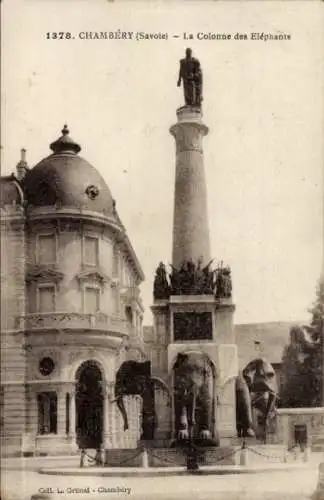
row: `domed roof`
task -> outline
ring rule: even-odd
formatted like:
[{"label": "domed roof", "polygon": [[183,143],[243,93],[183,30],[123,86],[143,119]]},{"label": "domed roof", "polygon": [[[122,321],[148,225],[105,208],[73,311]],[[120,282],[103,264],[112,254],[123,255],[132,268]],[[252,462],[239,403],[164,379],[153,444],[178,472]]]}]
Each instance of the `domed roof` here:
[{"label": "domed roof", "polygon": [[62,131],[62,136],[49,146],[54,153],[47,157],[26,173],[24,180],[24,186],[27,203],[36,207],[58,205],[88,210],[110,215],[114,214],[114,201],[110,191],[104,179],[95,168],[78,154],[82,149],[69,135],[69,131],[66,124]]},{"label": "domed roof", "polygon": [[0,206],[3,207],[9,205],[15,204],[20,205],[23,203],[22,191],[16,178],[13,173],[12,175],[0,177]]}]

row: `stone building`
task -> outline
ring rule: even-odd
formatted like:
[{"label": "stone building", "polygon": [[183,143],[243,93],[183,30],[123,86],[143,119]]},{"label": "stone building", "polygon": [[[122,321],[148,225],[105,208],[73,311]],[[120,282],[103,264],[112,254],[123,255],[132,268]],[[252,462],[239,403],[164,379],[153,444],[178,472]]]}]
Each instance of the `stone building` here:
[{"label": "stone building", "polygon": [[142,269],[116,209],[116,204],[105,181],[95,168],[79,155],[81,148],[70,136],[66,125],[60,137],[50,145],[52,153],[32,168],[27,166],[24,149],[15,174],[0,178],[1,228],[1,425],[2,450],[6,455],[20,451],[52,453],[71,453],[79,446],[94,448],[99,446],[124,448],[136,446],[139,428],[139,399],[130,397],[126,402],[130,419],[130,431],[122,433],[122,422],[113,400],[114,377],[119,365],[126,359],[144,360],[142,329],[143,307],[138,287],[144,278]]}]

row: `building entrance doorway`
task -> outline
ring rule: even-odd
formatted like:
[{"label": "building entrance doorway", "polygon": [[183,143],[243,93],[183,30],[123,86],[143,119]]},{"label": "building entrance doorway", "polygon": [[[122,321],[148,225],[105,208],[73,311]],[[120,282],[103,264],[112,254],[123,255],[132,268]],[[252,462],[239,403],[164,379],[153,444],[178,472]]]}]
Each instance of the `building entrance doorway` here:
[{"label": "building entrance doorway", "polygon": [[80,449],[95,449],[99,448],[102,443],[103,425],[103,406],[102,381],[102,374],[100,369],[96,363],[92,361],[87,361],[80,366],[76,375],[76,419],[77,443]]}]

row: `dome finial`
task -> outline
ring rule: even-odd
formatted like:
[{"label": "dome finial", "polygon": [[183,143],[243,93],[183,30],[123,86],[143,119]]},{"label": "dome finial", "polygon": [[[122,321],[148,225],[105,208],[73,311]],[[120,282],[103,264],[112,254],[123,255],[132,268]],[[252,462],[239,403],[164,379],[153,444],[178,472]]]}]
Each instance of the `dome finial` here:
[{"label": "dome finial", "polygon": [[58,139],[52,143],[51,142],[50,147],[54,153],[54,154],[67,153],[71,154],[72,153],[76,154],[81,151],[81,147],[69,136],[69,130],[67,124],[65,124],[61,132],[62,136]]}]

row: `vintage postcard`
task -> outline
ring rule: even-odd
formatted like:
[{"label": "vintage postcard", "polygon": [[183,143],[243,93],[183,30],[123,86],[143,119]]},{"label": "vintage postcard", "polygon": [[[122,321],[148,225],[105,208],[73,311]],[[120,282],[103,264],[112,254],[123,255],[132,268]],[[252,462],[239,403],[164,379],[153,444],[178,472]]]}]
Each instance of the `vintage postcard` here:
[{"label": "vintage postcard", "polygon": [[1,49],[1,175],[0,180],[1,268],[1,500],[100,500],[130,497],[137,499],[324,499],[324,395],[323,372],[324,305],[323,198],[324,134],[324,1],[251,1],[3,0]]}]

